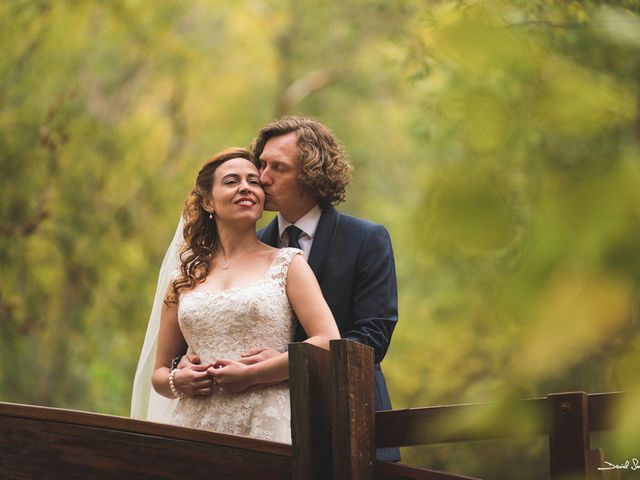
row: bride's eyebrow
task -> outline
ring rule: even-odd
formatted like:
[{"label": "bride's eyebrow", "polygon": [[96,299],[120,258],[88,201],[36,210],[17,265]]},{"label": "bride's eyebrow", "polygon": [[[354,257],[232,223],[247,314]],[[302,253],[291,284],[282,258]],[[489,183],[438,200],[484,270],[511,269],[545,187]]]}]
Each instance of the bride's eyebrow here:
[{"label": "bride's eyebrow", "polygon": [[234,173],[230,173],[225,175],[221,178],[221,180],[225,180],[229,178],[238,179],[241,177],[238,174]]}]

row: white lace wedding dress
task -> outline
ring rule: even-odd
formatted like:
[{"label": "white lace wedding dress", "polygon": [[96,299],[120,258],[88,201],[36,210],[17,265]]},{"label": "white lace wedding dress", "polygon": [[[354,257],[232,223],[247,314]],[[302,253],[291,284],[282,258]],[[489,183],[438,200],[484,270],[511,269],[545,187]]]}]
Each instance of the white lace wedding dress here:
[{"label": "white lace wedding dress", "polygon": [[[284,248],[279,251],[270,266],[262,277],[243,286],[222,291],[205,291],[187,292],[180,296],[178,313],[180,327],[188,346],[188,351],[197,354],[203,363],[210,363],[220,358],[237,360],[248,349],[266,345],[283,352],[293,337],[293,311],[288,301],[285,288],[289,264],[295,255],[302,252],[292,248]],[[288,383],[272,386],[260,387],[244,392],[233,394],[218,390],[208,397],[202,398],[185,397],[180,399],[172,417],[171,423],[183,426],[286,443],[291,443],[289,391]]]}]

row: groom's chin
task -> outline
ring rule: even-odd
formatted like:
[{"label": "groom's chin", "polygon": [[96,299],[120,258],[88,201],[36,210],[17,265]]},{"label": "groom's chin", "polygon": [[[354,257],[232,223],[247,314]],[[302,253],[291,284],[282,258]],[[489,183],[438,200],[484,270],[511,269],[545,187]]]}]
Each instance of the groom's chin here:
[{"label": "groom's chin", "polygon": [[264,207],[264,211],[277,211],[277,209],[275,205],[271,202],[267,201],[265,201]]}]

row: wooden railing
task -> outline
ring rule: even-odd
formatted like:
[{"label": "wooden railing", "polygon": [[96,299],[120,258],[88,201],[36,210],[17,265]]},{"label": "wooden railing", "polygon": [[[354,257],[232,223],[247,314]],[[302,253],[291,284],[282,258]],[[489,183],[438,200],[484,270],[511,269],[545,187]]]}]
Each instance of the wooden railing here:
[{"label": "wooden railing", "polygon": [[385,436],[385,432],[379,430],[375,408],[373,350],[368,346],[345,340],[331,341],[330,353],[307,343],[290,344],[290,378],[292,413],[293,473],[295,479],[305,479],[402,480],[406,479],[427,480],[474,480],[470,477],[375,460],[375,448],[385,446],[401,446],[390,443],[383,445],[378,439]]},{"label": "wooden railing", "polygon": [[106,415],[42,407],[0,403],[0,479],[28,479],[104,479],[123,480],[151,478],[156,479],[180,479],[184,478],[203,479],[291,479],[291,447],[282,444]]},{"label": "wooden railing", "polygon": [[[612,429],[617,423],[613,415],[623,396],[621,392],[591,394],[576,392],[550,394],[543,398],[505,402],[498,404],[473,404],[418,408],[375,412],[373,405],[373,351],[368,347],[343,340],[331,342],[331,354],[306,344],[292,345],[295,356],[313,358],[305,360],[308,364],[324,365],[330,363],[331,377],[316,371],[306,380],[319,382],[318,387],[332,392],[332,401],[327,414],[331,419],[333,448],[324,450],[329,456],[332,452],[333,478],[367,479],[406,478],[439,479],[468,477],[374,461],[376,448],[422,445],[496,439],[527,435],[548,435],[551,480],[604,478],[604,474],[597,469],[604,465],[603,450],[590,447],[590,432]],[[312,406],[318,419],[323,417],[317,411],[328,406],[324,398]],[[327,464],[328,459],[306,458],[303,463]],[[506,422],[504,418],[520,418],[526,421]],[[609,470],[606,479],[620,478]],[[298,399],[293,405],[304,405],[303,399]],[[305,473],[309,476],[315,467],[310,466]],[[325,475],[307,478],[330,478]],[[316,435],[327,435],[318,429]],[[330,362],[322,358],[330,356]],[[298,461],[294,452],[294,464]]]},{"label": "wooden railing", "polygon": [[[510,424],[504,420],[505,416],[496,419],[494,404],[473,404],[432,407],[376,412],[376,443],[377,447],[420,445],[496,439],[527,435],[548,435],[550,479],[577,478],[598,478],[598,467],[604,467],[604,452],[599,448],[591,449],[589,432],[608,430],[616,425],[613,413],[624,395],[620,392],[591,394],[580,392],[564,393],[550,394],[546,397],[505,403],[500,406],[504,416],[515,413],[514,417],[526,420]],[[460,423],[460,418],[481,418],[494,417],[494,422],[480,425],[474,422]],[[618,478],[614,472],[609,472],[607,478]]]},{"label": "wooden railing", "polygon": [[[0,478],[23,479],[103,479],[155,478],[265,479],[437,480],[472,479],[470,477],[375,460],[376,448],[494,439],[520,435],[547,435],[549,440],[550,468],[551,479],[572,478],[599,478],[597,467],[603,464],[602,450],[590,448],[589,432],[608,429],[616,424],[611,414],[622,397],[622,393],[590,394],[579,392],[553,394],[543,398],[497,404],[471,404],[375,412],[373,354],[369,347],[345,340],[332,341],[330,352],[306,343],[290,344],[290,375],[293,446],[259,440],[113,416],[42,407],[0,403]],[[516,415],[527,418],[528,422],[511,422],[517,429],[498,421],[478,423],[460,419],[492,418],[487,412],[501,412],[496,418]]]}]

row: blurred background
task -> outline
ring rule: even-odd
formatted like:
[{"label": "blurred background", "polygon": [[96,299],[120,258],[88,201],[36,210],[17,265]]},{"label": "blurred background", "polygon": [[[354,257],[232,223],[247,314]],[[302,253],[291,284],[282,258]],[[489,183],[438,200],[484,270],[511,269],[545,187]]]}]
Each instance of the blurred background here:
[{"label": "blurred background", "polygon": [[[562,391],[630,391],[620,431],[599,437],[611,462],[640,455],[640,337],[639,330],[640,232],[640,0],[521,0],[501,1],[351,0],[85,1],[6,0],[0,8],[0,400],[128,415],[133,377],[155,290],[158,270],[197,170],[212,153],[231,145],[248,146],[262,124],[287,112],[313,116],[329,126],[345,145],[356,170],[343,211],[387,225],[393,239],[399,280],[400,318],[384,367],[395,408],[535,397]],[[548,470],[545,438],[523,438],[517,440],[405,449],[403,461],[486,478],[542,478]],[[518,422],[514,412],[503,411],[491,421]]]}]

